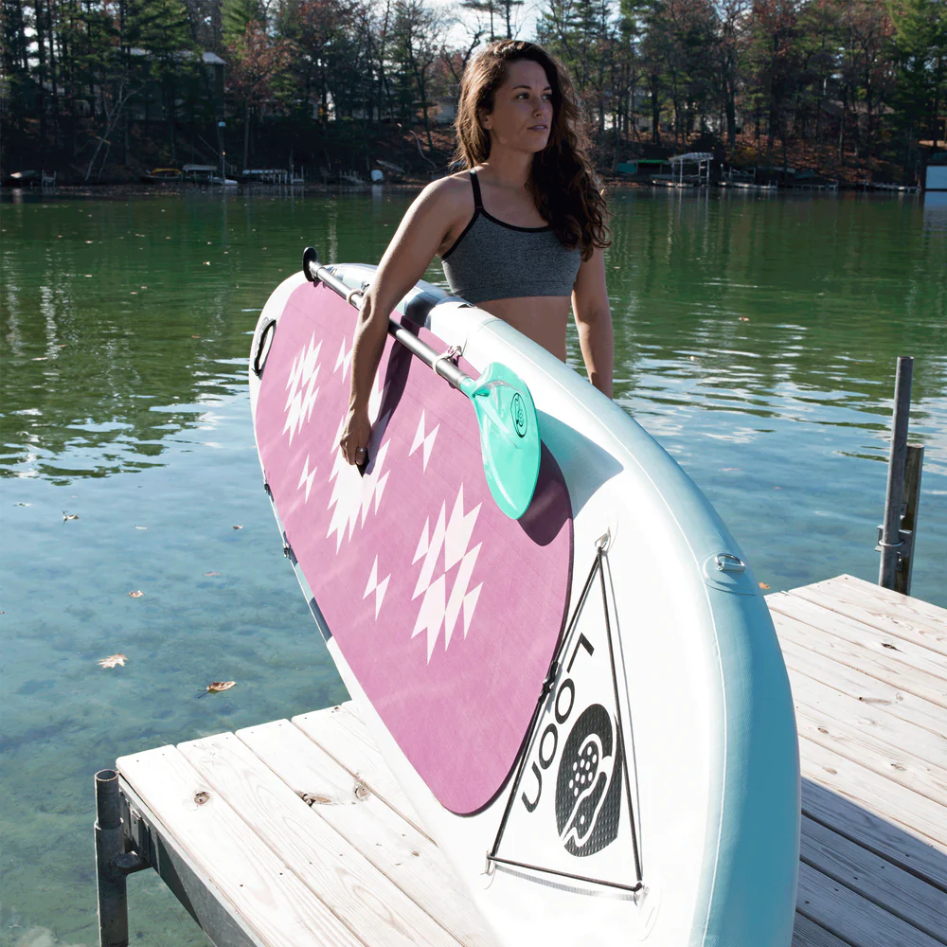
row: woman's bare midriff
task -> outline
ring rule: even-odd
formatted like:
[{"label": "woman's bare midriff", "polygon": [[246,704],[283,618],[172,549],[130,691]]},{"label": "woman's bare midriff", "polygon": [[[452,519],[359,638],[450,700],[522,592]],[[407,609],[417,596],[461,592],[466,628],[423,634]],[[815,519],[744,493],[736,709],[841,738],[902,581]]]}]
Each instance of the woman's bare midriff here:
[{"label": "woman's bare midriff", "polygon": [[505,321],[564,362],[566,357],[566,333],[572,297],[537,297],[512,298],[481,302],[476,306]]}]

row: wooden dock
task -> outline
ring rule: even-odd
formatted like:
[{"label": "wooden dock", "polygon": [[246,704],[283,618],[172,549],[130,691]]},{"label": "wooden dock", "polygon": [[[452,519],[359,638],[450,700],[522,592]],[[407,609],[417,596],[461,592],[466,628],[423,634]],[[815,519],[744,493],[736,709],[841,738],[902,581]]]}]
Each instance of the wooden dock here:
[{"label": "wooden dock", "polygon": [[[123,757],[117,761],[125,846],[158,872],[219,947],[408,947],[413,945],[488,947],[494,942],[387,768],[350,704]],[[800,740],[803,812],[800,874],[794,947],[942,947],[947,944],[947,611],[845,575],[768,598],[791,678]],[[131,881],[130,910],[134,911],[134,885]]]}]

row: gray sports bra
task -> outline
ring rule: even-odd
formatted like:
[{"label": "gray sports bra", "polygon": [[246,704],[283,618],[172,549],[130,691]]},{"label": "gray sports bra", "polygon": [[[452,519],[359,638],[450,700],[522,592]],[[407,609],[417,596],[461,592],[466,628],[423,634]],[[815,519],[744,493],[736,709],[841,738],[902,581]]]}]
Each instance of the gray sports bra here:
[{"label": "gray sports bra", "polygon": [[442,258],[443,269],[452,293],[474,304],[492,300],[532,296],[570,296],[581,262],[581,252],[564,247],[551,227],[527,228],[507,224],[493,217],[483,207],[480,186],[475,171],[471,168],[470,173],[475,203],[474,215],[464,230]]}]

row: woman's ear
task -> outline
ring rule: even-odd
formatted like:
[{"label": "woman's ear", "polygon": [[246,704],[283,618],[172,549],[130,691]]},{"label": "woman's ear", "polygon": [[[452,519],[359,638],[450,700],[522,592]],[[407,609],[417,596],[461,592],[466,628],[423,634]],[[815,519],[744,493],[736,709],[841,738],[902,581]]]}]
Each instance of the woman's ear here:
[{"label": "woman's ear", "polygon": [[477,113],[478,121],[481,127],[485,130],[490,129],[491,116],[483,109],[479,109]]}]

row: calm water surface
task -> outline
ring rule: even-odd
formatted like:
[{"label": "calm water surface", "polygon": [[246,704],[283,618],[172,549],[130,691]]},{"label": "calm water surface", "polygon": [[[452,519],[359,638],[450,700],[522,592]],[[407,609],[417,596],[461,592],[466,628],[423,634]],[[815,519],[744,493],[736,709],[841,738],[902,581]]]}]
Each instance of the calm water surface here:
[{"label": "calm water surface", "polygon": [[[60,200],[0,205],[0,397],[0,525],[3,742],[0,824],[3,869],[0,945],[95,944],[92,774],[126,753],[317,709],[347,696],[316,634],[281,547],[263,487],[251,429],[245,372],[250,333],[271,288],[297,268],[303,246],[313,242],[329,260],[377,261],[410,199],[405,194],[288,198],[194,195],[132,200]],[[882,512],[895,357],[916,356],[911,439],[927,446],[913,594],[947,607],[947,208],[918,199],[698,197],[637,192],[616,194],[608,274],[616,331],[616,399],[672,453],[708,495],[751,558],[757,576],[777,591],[847,572],[875,581],[879,562],[873,548]],[[129,879],[132,942],[182,947],[207,941],[151,871]],[[227,693],[194,699],[212,679],[239,682]],[[96,661],[117,652],[127,656],[127,666],[103,670]],[[580,364],[573,333],[569,360]],[[427,278],[445,285],[439,266]]]}]

